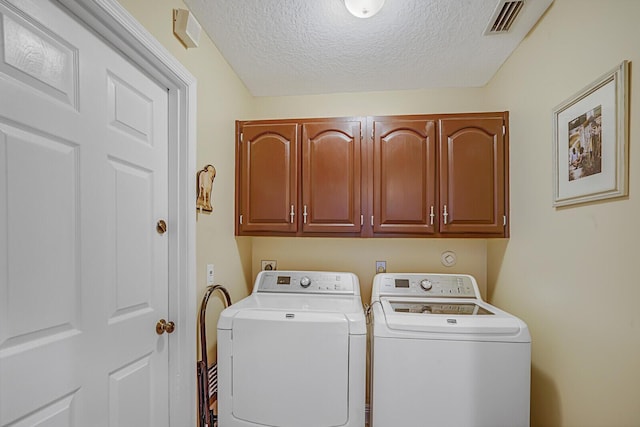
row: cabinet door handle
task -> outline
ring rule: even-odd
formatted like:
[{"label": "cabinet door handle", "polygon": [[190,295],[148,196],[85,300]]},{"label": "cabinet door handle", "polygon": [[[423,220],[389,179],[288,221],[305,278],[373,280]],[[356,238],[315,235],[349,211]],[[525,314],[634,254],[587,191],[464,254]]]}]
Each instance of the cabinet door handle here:
[{"label": "cabinet door handle", "polygon": [[305,225],[307,222],[307,205],[304,205],[303,210],[304,208],[303,213],[303,221]]},{"label": "cabinet door handle", "polygon": [[294,221],[295,213],[294,209],[294,205],[292,203],[290,211],[290,221],[293,225]]},{"label": "cabinet door handle", "polygon": [[444,223],[446,226],[447,222],[447,220],[449,213],[448,215],[447,208],[447,207],[448,206],[444,205],[443,216]]},{"label": "cabinet door handle", "polygon": [[434,219],[435,215],[434,212],[434,208],[433,204],[430,208],[430,215],[429,213],[430,221],[430,225],[433,225],[434,223]]}]

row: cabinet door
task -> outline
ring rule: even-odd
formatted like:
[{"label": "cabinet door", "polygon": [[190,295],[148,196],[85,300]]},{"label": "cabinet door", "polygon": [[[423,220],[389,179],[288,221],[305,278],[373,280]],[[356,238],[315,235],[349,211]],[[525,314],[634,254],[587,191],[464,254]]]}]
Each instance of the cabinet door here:
[{"label": "cabinet door", "polygon": [[391,119],[373,122],[374,141],[373,148],[373,233],[406,233],[431,234],[435,232],[434,218],[436,181],[435,124],[432,120]]},{"label": "cabinet door", "polygon": [[297,228],[294,214],[297,213],[298,147],[298,123],[284,123],[282,124],[245,124],[241,130],[240,153],[240,218],[239,232],[296,232]]},{"label": "cabinet door", "polygon": [[361,121],[333,121],[331,122],[302,123],[302,200],[301,215],[303,232],[338,232],[359,233],[361,226]]},{"label": "cabinet door", "polygon": [[474,233],[505,234],[504,218],[506,206],[505,193],[505,139],[503,131],[504,117],[467,117],[442,119],[439,123],[440,133],[439,161],[440,169],[440,233]]}]

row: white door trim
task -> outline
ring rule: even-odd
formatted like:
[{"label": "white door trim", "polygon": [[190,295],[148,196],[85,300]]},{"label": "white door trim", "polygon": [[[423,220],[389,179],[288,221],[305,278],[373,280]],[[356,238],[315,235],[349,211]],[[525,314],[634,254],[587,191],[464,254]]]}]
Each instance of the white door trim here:
[{"label": "white door trim", "polygon": [[176,59],[138,22],[115,0],[57,0],[97,33],[125,54],[142,69],[167,87],[169,92],[169,316],[176,324],[176,331],[171,335],[169,359],[169,409],[171,427],[190,427],[196,425],[196,300],[195,247],[196,193],[195,189],[196,117],[196,80],[180,62]]}]

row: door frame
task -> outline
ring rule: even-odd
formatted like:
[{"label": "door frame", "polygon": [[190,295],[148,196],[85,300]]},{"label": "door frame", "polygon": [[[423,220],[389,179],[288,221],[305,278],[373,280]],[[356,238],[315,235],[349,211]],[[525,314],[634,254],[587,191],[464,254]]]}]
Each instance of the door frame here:
[{"label": "door frame", "polygon": [[168,233],[169,239],[169,263],[168,267],[169,287],[169,319],[176,323],[176,332],[170,336],[169,355],[169,425],[173,427],[196,425],[196,278],[195,272],[196,202],[195,179],[196,163],[196,80],[182,64],[115,0],[56,0],[92,30],[129,58],[137,66],[168,88],[169,100],[169,154],[168,175],[169,205]]}]

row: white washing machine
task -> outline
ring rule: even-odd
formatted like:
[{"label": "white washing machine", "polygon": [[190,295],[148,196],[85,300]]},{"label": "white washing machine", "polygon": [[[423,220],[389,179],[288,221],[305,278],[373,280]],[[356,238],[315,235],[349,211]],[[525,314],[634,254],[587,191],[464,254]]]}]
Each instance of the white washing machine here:
[{"label": "white washing machine", "polygon": [[218,324],[218,426],[223,427],[248,427],[263,426],[286,427],[365,427],[366,323],[361,298],[358,278],[353,273],[300,271],[262,271],[257,276],[252,294],[221,312]]},{"label": "white washing machine", "polygon": [[440,274],[387,274],[375,275],[372,292],[373,329],[372,334],[372,382],[371,387],[372,427],[529,427],[531,340],[527,325],[519,319],[481,300],[477,283],[472,276]]}]

